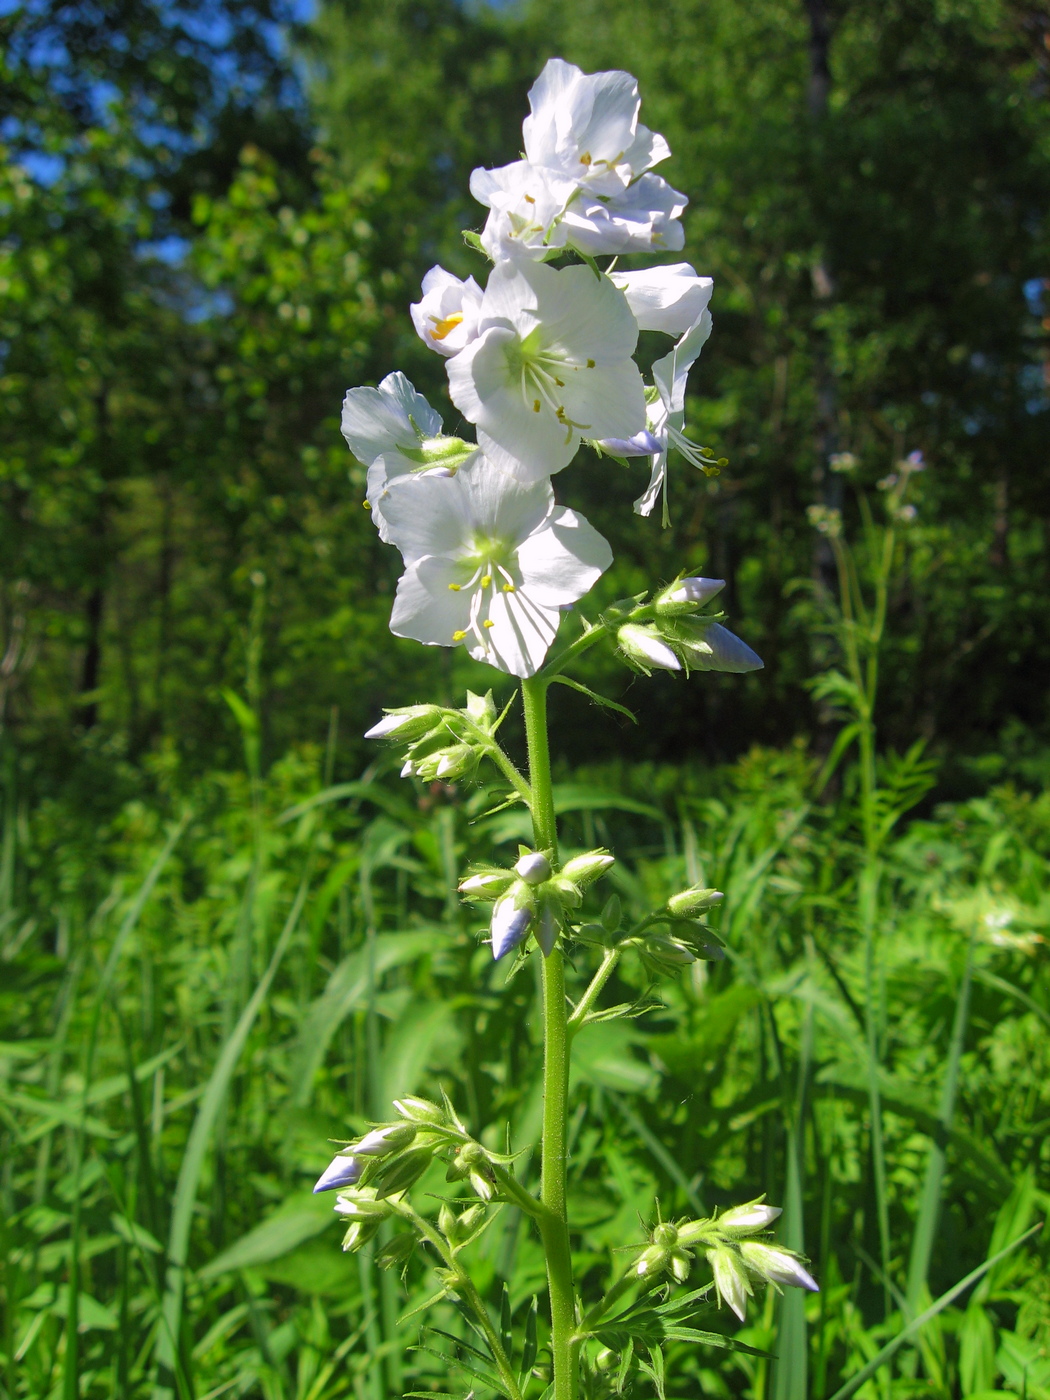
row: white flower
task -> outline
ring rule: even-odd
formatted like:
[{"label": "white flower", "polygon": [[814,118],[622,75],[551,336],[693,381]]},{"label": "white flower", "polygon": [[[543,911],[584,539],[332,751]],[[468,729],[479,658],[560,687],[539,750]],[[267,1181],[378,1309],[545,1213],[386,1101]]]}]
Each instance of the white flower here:
[{"label": "white flower", "polygon": [[680,337],[695,324],[709,304],[713,288],[713,278],[699,276],[688,262],[631,272],[612,272],[610,278],[623,292],[641,330],[654,330]]},{"label": "white flower", "polygon": [[[672,351],[654,364],[653,373],[657,396],[649,405],[647,415],[647,428],[661,442],[661,450],[654,456],[650,481],[644,493],[634,504],[635,512],[646,517],[651,513],[657,500],[665,490],[669,449],[673,446],[693,465],[702,468],[708,463],[684,434],[685,396],[688,374],[711,333],[712,322],[709,310],[705,309],[697,320],[682,337]],[[665,499],[664,516],[667,524]]]},{"label": "white flower", "polygon": [[481,245],[492,261],[542,259],[549,249],[564,246],[565,234],[557,224],[567,204],[576,193],[575,185],[535,166],[524,159],[495,169],[474,169],[469,186],[473,197],[491,210],[480,239]]},{"label": "white flower", "polygon": [[613,70],[586,75],[576,66],[556,58],[548,61],[529,93],[530,114],[522,124],[526,156],[531,163],[548,168],[596,195],[615,195],[621,192],[634,178],[671,154],[665,140],[638,123],[640,101],[636,79],[627,72]]},{"label": "white flower", "polygon": [[662,593],[657,601],[658,607],[661,603],[678,604],[693,604],[702,605],[718,594],[725,586],[725,580],[694,576],[681,578],[673,585]]},{"label": "white flower", "polygon": [[492,270],[482,303],[476,338],[447,363],[451,398],[466,418],[477,426],[479,444],[494,463],[530,482],[568,466],[582,438],[623,438],[645,427],[645,399],[641,375],[631,359],[637,341],[638,327],[621,291],[583,265],[556,270],[544,265],[499,263]]},{"label": "white flower", "polygon": [[564,243],[592,256],[666,250],[677,251],[684,246],[685,236],[680,218],[689,200],[659,176],[647,173],[621,194],[606,201],[578,197],[568,207],[561,221],[560,236]]},{"label": "white flower", "polygon": [[613,559],[607,542],[576,512],[556,506],[548,479],[526,484],[493,466],[485,458],[476,458],[449,480],[404,476],[391,480],[380,502],[392,542],[401,550],[407,569],[399,583],[390,625],[395,635],[413,638],[428,645],[454,646],[464,642],[472,656],[519,677],[531,676],[539,669],[558,629],[561,608],[585,595]]},{"label": "white flower", "polygon": [[416,331],[425,344],[445,356],[457,354],[473,337],[476,330],[478,311],[482,298],[482,291],[472,276],[464,281],[436,265],[423,277],[421,301],[410,306],[410,312]]},{"label": "white flower", "polygon": [[[342,407],[341,431],[351,450],[363,465],[369,467],[384,453],[418,454],[422,443],[440,433],[442,425],[441,417],[415,389],[403,373],[395,372],[383,379],[377,388],[361,387],[347,390]],[[406,470],[423,462],[419,456],[410,459]]]}]

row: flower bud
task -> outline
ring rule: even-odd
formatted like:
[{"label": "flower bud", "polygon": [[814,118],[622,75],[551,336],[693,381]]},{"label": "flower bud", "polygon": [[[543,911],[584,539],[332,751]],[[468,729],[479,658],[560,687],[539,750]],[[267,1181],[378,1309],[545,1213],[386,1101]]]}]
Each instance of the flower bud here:
[{"label": "flower bud", "polygon": [[415,775],[425,782],[432,782],[438,780],[452,781],[473,771],[477,762],[477,756],[473,747],[469,744],[461,743],[437,750],[413,762]]},{"label": "flower bud", "polygon": [[524,939],[534,918],[533,909],[527,905],[520,906],[518,902],[518,890],[513,889],[498,900],[493,908],[490,928],[493,959],[497,960],[518,945]]},{"label": "flower bud", "polygon": [[411,742],[418,740],[431,731],[438,723],[443,713],[440,707],[433,705],[419,705],[384,711],[384,717],[363,734],[366,739],[378,739],[396,736],[399,741]]},{"label": "flower bud", "polygon": [[618,629],[617,642],[626,659],[647,674],[653,669],[676,671],[681,669],[681,663],[674,652],[655,629],[636,624],[628,624]]},{"label": "flower bud", "polygon": [[706,1251],[707,1258],[711,1266],[716,1290],[720,1303],[724,1300],[741,1321],[746,1321],[746,1299],[752,1292],[749,1279],[735,1252],[725,1247],[717,1247]]},{"label": "flower bud", "polygon": [[435,1103],[418,1096],[406,1096],[393,1102],[393,1107],[403,1118],[418,1124],[444,1124],[446,1120],[445,1111]]},{"label": "flower bud", "polygon": [[410,1123],[390,1125],[370,1131],[357,1143],[352,1146],[354,1155],[364,1157],[382,1157],[411,1143],[416,1134],[417,1128]]},{"label": "flower bud", "polygon": [[724,899],[723,893],[713,889],[694,886],[671,897],[667,902],[667,909],[677,917],[684,917],[704,911]]},{"label": "flower bud", "polygon": [[494,1188],[491,1178],[484,1171],[475,1169],[470,1172],[469,1181],[472,1188],[482,1201],[489,1203],[494,1197]]},{"label": "flower bud", "polygon": [[416,1243],[416,1237],[412,1234],[405,1231],[396,1235],[381,1247],[374,1256],[375,1262],[380,1268],[388,1269],[406,1264],[414,1251]]},{"label": "flower bud", "polygon": [[360,1219],[384,1218],[388,1213],[388,1208],[381,1202],[377,1201],[375,1189],[371,1187],[359,1187],[337,1196],[334,1211],[343,1218]]},{"label": "flower bud", "polygon": [[460,893],[472,897],[493,898],[504,892],[515,879],[511,871],[481,871],[467,877],[458,887]]},{"label": "flower bud", "polygon": [[795,1254],[785,1249],[756,1241],[746,1240],[739,1245],[741,1258],[749,1269],[770,1283],[799,1287],[817,1293],[820,1288]]},{"label": "flower bud", "polygon": [[467,1176],[472,1169],[488,1160],[484,1150],[477,1142],[466,1142],[457,1152],[448,1167],[446,1177],[447,1181],[460,1180]]},{"label": "flower bud", "polygon": [[745,1234],[766,1229],[782,1214],[781,1209],[766,1204],[759,1199],[733,1208],[718,1217],[717,1224],[719,1231]]},{"label": "flower bud", "polygon": [[544,900],[540,908],[539,915],[534,932],[535,938],[545,957],[549,957],[555,945],[560,929],[560,920],[552,902],[548,900]]},{"label": "flower bud", "polygon": [[566,907],[575,908],[580,906],[583,898],[580,886],[574,881],[568,878],[563,873],[553,877],[548,888],[555,892],[561,904]]},{"label": "flower bud", "polygon": [[314,1194],[330,1190],[356,1185],[361,1176],[365,1163],[355,1156],[347,1153],[340,1153],[334,1157],[332,1161],[319,1178],[313,1189]]},{"label": "flower bud", "polygon": [[738,674],[744,674],[763,668],[764,664],[760,657],[737,636],[718,623],[705,624],[698,620],[685,619],[675,625],[674,640],[688,669],[703,672],[711,671]]},{"label": "flower bud", "polygon": [[587,887],[603,875],[614,864],[615,858],[607,850],[597,849],[573,857],[564,864],[560,872],[562,877],[583,888]]},{"label": "flower bud", "polygon": [[652,1235],[652,1243],[664,1247],[673,1248],[677,1245],[679,1236],[677,1228],[673,1224],[666,1222],[662,1222],[654,1228]]},{"label": "flower bud", "polygon": [[687,1279],[691,1269],[692,1257],[687,1251],[680,1249],[671,1250],[669,1262],[671,1274],[677,1283],[684,1283]]},{"label": "flower bud", "polygon": [[671,1251],[664,1247],[654,1244],[643,1251],[633,1266],[633,1272],[639,1277],[653,1277],[658,1275],[666,1269],[670,1261]]},{"label": "flower bud", "polygon": [[608,1347],[603,1347],[599,1352],[595,1360],[595,1364],[596,1368],[599,1372],[606,1373],[615,1369],[619,1361],[619,1355]]},{"label": "flower bud", "polygon": [[702,577],[686,577],[678,580],[660,593],[655,600],[655,606],[658,612],[669,611],[676,611],[683,606],[696,606],[704,604],[719,593],[725,586],[725,580]]},{"label": "flower bud", "polygon": [[373,1238],[379,1229],[380,1219],[376,1218],[371,1220],[356,1220],[351,1223],[344,1236],[341,1246],[344,1252],[356,1252]]},{"label": "flower bud", "polygon": [[482,1222],[486,1217],[486,1210],[483,1204],[478,1203],[470,1207],[461,1213],[458,1222],[459,1228],[465,1236],[469,1236]]},{"label": "flower bud", "polygon": [[429,469],[445,468],[450,476],[461,466],[478,452],[477,445],[452,436],[440,436],[435,438],[423,439],[418,449],[418,454]]},{"label": "flower bud", "polygon": [[535,886],[542,884],[549,880],[552,872],[549,860],[541,852],[530,852],[521,856],[514,866],[515,873],[528,885]]},{"label": "flower bud", "polygon": [[718,1237],[718,1227],[721,1222],[715,1222],[710,1219],[688,1221],[678,1227],[679,1244],[692,1245],[698,1243],[714,1243]]},{"label": "flower bud", "polygon": [[440,1231],[450,1243],[455,1243],[459,1237],[459,1220],[455,1213],[447,1203],[443,1202],[440,1207],[438,1217],[438,1226]]},{"label": "flower bud", "polygon": [[695,953],[683,942],[668,935],[650,935],[644,940],[643,949],[649,959],[665,970],[675,971],[696,961]]},{"label": "flower bud", "polygon": [[485,696],[479,696],[468,690],[465,711],[468,718],[480,728],[490,731],[494,728],[498,715],[491,691],[487,692]]},{"label": "flower bud", "polygon": [[409,1190],[431,1165],[434,1154],[433,1148],[429,1146],[409,1148],[386,1164],[377,1179],[377,1200]]}]

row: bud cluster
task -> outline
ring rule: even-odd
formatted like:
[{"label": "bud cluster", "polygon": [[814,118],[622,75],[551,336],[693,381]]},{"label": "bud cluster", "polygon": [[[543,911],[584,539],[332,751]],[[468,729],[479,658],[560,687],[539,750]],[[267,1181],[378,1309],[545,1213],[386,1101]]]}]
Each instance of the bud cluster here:
[{"label": "bud cluster", "polygon": [[645,963],[655,972],[673,975],[696,961],[722,961],[725,957],[725,944],[702,916],[725,897],[720,891],[695,885],[671,897],[663,909],[651,917],[648,923],[666,926],[667,932],[641,931],[634,940]]},{"label": "bud cluster", "polygon": [[545,956],[549,956],[565,923],[566,911],[580,907],[585,890],[614,864],[614,857],[605,850],[599,849],[573,857],[556,870],[552,865],[548,854],[520,847],[518,860],[511,870],[491,866],[478,868],[460,884],[460,892],[472,900],[494,901],[490,921],[490,933],[493,956],[496,960],[519,945],[531,931]]},{"label": "bud cluster", "polygon": [[[472,1140],[447,1101],[444,1107],[416,1095],[393,1101],[400,1119],[374,1127],[340,1150],[315,1184],[314,1193],[339,1189],[334,1210],[348,1225],[342,1248],[354,1252],[373,1238],[383,1220],[393,1213],[391,1198],[400,1196],[420,1179],[439,1153],[452,1151],[447,1171],[447,1181],[466,1180],[483,1203],[491,1202],[498,1192],[492,1164],[507,1160]],[[413,1246],[398,1235],[385,1246],[380,1263],[389,1268],[405,1262]],[[484,1209],[478,1205],[462,1213],[453,1233],[441,1226],[451,1243],[463,1242],[453,1235],[457,1230],[464,1240],[477,1228],[481,1217],[470,1212]]]},{"label": "bud cluster", "polygon": [[744,673],[762,668],[763,663],[755,652],[721,624],[722,613],[702,614],[698,610],[724,588],[724,580],[681,576],[660,592],[646,612],[654,614],[649,621],[626,621],[616,627],[616,619],[611,615],[605,620],[615,626],[618,650],[629,666],[648,675],[655,669],[674,672],[713,671]]},{"label": "bud cluster", "polygon": [[685,1283],[697,1254],[702,1251],[712,1272],[714,1287],[720,1304],[724,1301],[741,1321],[745,1320],[747,1298],[753,1294],[753,1278],[778,1288],[785,1285],[820,1291],[798,1255],[781,1247],[751,1237],[767,1230],[781,1213],[780,1209],[767,1205],[760,1198],[713,1218],[673,1223],[659,1222],[653,1230],[648,1244],[631,1265],[634,1276],[651,1282],[667,1275],[676,1282]]},{"label": "bud cluster", "polygon": [[468,691],[466,706],[460,710],[431,705],[408,706],[385,711],[383,717],[363,737],[375,739],[388,739],[405,746],[402,777],[414,776],[427,783],[438,781],[450,782],[473,777],[482,758],[491,745],[500,721],[491,692],[480,697]]}]

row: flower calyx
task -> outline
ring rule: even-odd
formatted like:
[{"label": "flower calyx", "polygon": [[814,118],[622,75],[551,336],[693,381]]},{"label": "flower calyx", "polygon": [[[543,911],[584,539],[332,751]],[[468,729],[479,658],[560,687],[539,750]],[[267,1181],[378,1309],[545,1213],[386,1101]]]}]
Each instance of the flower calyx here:
[{"label": "flower calyx", "polygon": [[671,1223],[661,1222],[653,1229],[649,1245],[645,1248],[631,1266],[631,1270],[637,1277],[654,1281],[666,1273],[670,1273],[675,1282],[684,1283],[688,1277],[693,1259],[692,1253],[681,1245],[678,1228]]}]

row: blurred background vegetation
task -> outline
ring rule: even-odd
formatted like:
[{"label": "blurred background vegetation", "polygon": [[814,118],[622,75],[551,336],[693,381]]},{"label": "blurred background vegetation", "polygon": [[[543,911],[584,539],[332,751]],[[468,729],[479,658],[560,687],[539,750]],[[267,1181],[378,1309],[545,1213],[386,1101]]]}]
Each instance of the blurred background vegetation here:
[{"label": "blurred background vegetation", "polygon": [[[0,1103],[4,1396],[399,1396],[408,1385],[448,1388],[440,1363],[403,1352],[401,1283],[344,1257],[305,1193],[326,1149],[401,1091],[445,1083],[473,1124],[504,1114],[523,1148],[535,1137],[533,983],[492,970],[453,888],[468,857],[512,851],[520,826],[484,815],[496,796],[400,785],[358,737],[384,706],[459,695],[507,679],[387,634],[398,556],[377,543],[337,421],[343,391],[402,367],[457,428],[440,363],[414,338],[406,312],[429,265],[478,271],[459,231],[482,222],[466,191],[470,169],[516,156],[527,87],[549,55],[638,74],[647,122],[671,142],[667,177],[688,195],[686,258],[715,278],[715,334],[693,376],[690,423],[731,462],[717,481],[674,473],[670,530],[630,514],[645,471],[589,461],[555,483],[612,541],[618,562],[598,590],[610,599],[686,571],[724,576],[731,623],[767,660],[758,676],[636,681],[607,657],[587,679],[638,713],[639,726],[559,690],[553,735],[570,844],[618,843],[620,895],[637,903],[699,876],[724,889],[731,962],[686,983],[628,1032],[582,1040],[574,1155],[581,1277],[597,1279],[658,1195],[666,1214],[772,1193],[826,1287],[780,1316],[779,1365],[683,1354],[670,1393],[826,1399],[919,1309],[1046,1213],[1050,1185],[1047,927],[1050,436],[1050,7],[1042,0],[538,0],[491,8],[448,0],[321,0],[310,14],[274,0],[33,0],[0,13],[0,801]],[[863,1394],[1050,1396],[1050,1307],[1045,1244],[1027,1243],[923,1328]],[[806,508],[840,508],[865,587],[878,569],[866,512],[902,457],[925,454],[894,549],[879,659],[877,772],[853,760],[857,698],[832,679],[846,654],[835,561]],[[492,1283],[514,1276],[515,1326],[540,1278],[534,1242],[508,1224],[486,1237]],[[778,1318],[771,1298],[744,1337],[767,1346]]]}]

